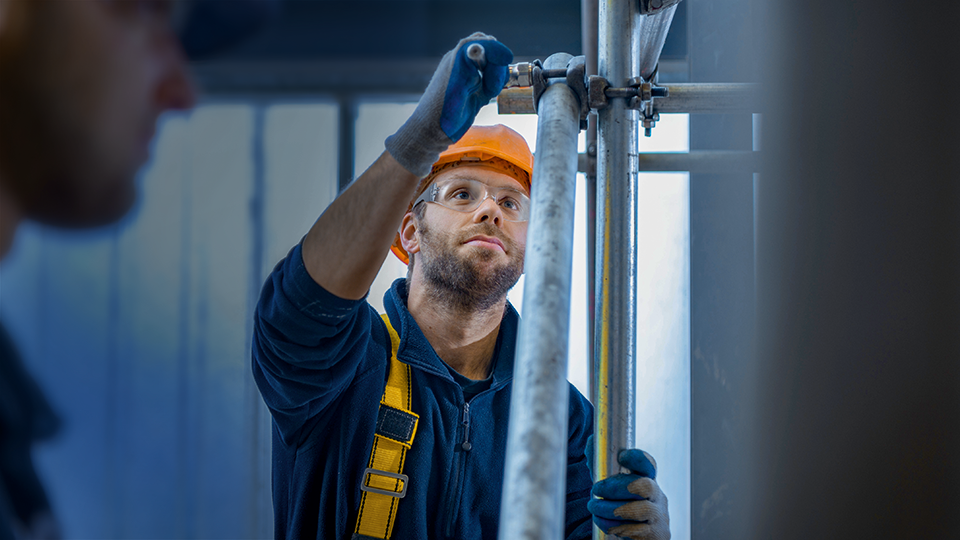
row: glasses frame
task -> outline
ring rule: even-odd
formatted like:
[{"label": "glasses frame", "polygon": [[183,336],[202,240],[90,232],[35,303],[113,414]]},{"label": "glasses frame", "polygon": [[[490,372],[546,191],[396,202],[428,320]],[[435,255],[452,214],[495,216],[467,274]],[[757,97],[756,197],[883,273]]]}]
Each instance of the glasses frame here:
[{"label": "glasses frame", "polygon": [[[467,178],[455,178],[433,182],[424,190],[411,207],[414,208],[422,202],[432,203],[457,212],[464,213],[469,213],[473,212],[482,205],[485,200],[492,198],[497,206],[501,208],[501,212],[505,221],[515,223],[523,223],[529,221],[530,213],[530,197],[522,191],[511,187],[494,187],[478,180]],[[457,181],[465,181],[481,185],[484,189],[484,196],[478,199],[476,206],[470,209],[462,209],[449,206],[436,200],[440,190],[438,186],[440,182],[447,183]],[[497,196],[501,191],[508,191],[516,193],[526,202],[525,219],[519,220],[509,219],[503,209],[500,205]]]}]

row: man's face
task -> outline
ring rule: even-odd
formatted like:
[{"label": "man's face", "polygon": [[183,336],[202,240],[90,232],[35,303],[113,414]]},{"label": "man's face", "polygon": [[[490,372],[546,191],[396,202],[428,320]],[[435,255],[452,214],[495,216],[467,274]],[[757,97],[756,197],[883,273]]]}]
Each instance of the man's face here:
[{"label": "man's face", "polygon": [[134,175],[147,159],[158,116],[166,110],[189,108],[195,98],[180,48],[169,22],[174,3],[163,0],[30,0],[12,2],[4,11],[5,20],[0,28],[0,156],[0,177],[28,217],[59,226],[96,226],[117,220],[131,207],[135,199]]},{"label": "man's face", "polygon": [[[501,301],[522,275],[527,227],[527,222],[509,222],[504,219],[503,211],[492,198],[487,198],[472,212],[461,212],[436,204],[427,204],[417,230],[419,250],[416,254],[416,265],[420,265],[424,280],[435,290],[453,299],[455,303],[465,308],[484,309]],[[470,178],[493,187],[509,187],[526,192],[522,185],[507,174],[484,168],[467,166],[445,171],[434,180],[439,182],[459,176]]]}]

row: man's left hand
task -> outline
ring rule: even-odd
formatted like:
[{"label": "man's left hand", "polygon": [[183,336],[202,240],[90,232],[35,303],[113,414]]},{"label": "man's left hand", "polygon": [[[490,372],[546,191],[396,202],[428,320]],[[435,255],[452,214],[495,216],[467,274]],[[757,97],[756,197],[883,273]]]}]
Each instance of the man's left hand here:
[{"label": "man's left hand", "polygon": [[[592,491],[593,498],[588,504],[588,510],[593,514],[595,524],[605,533],[638,540],[669,540],[670,536],[667,499],[656,482],[656,462],[650,454],[638,449],[631,449],[620,452],[618,463],[629,471],[605,479],[594,484]],[[588,463],[592,464],[592,436],[588,443]]]}]

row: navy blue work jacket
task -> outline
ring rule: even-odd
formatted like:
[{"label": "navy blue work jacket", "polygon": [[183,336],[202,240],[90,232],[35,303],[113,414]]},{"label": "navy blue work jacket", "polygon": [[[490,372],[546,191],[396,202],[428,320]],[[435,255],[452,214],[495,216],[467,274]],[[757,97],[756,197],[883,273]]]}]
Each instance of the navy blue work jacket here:
[{"label": "navy blue work jacket", "polygon": [[[326,291],[307,274],[298,245],[278,264],[263,287],[254,322],[253,373],[264,400],[273,415],[273,496],[276,538],[349,539],[354,529],[361,493],[361,477],[370,456],[379,401],[383,393],[391,349],[387,329],[376,311],[365,301],[344,300]],[[410,477],[407,495],[399,504],[392,539],[496,539],[499,519],[514,351],[519,317],[510,305],[501,324],[491,387],[465,403],[463,393],[406,308],[405,280],[397,280],[384,297],[385,310],[401,339],[397,359],[411,366],[412,408],[420,417],[416,435],[402,472]],[[592,433],[592,406],[571,384],[570,390],[566,520],[567,539],[591,538],[591,517],[587,509],[592,483],[584,454],[587,437]],[[466,437],[470,451],[462,450]]]}]

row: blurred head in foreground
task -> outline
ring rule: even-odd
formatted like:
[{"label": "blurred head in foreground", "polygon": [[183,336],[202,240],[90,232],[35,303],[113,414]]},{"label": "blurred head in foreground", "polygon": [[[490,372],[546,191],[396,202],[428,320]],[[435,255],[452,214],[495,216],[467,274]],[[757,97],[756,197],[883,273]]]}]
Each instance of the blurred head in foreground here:
[{"label": "blurred head in foreground", "polygon": [[196,96],[186,71],[186,62],[172,25],[177,3],[167,1],[153,2],[130,0],[0,0],[0,124],[0,185],[4,193],[3,211],[56,226],[81,227],[104,225],[122,217],[135,201],[134,175],[147,159],[158,116],[166,110],[190,108]]},{"label": "blurred head in foreground", "polygon": [[[187,70],[185,48],[196,57],[251,30],[251,21],[261,21],[277,2],[273,0],[237,0],[229,2],[201,2],[182,0],[0,0],[0,217],[4,231],[24,218],[51,225],[71,228],[99,226],[119,220],[131,207],[136,199],[135,174],[147,160],[158,117],[165,111],[191,108],[197,98]],[[1,238],[0,257],[9,248],[10,238]]]}]

